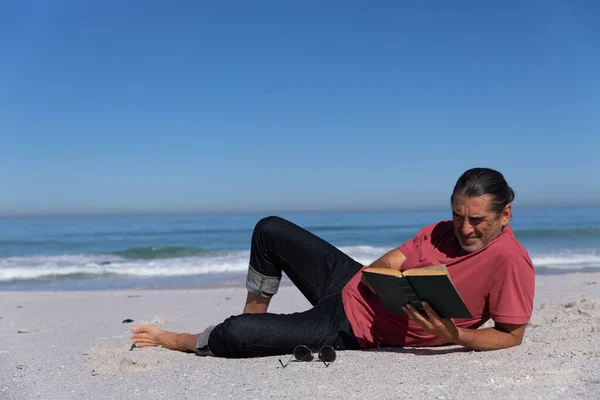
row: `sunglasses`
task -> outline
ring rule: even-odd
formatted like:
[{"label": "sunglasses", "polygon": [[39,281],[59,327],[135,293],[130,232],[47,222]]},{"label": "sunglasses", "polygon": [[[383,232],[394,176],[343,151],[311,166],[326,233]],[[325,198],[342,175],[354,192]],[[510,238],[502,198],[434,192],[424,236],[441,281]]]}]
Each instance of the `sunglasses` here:
[{"label": "sunglasses", "polygon": [[[293,349],[293,354],[290,358],[285,364],[279,358],[279,363],[281,364],[282,368],[286,368],[292,360],[303,362],[308,362],[313,361],[314,358],[312,350],[308,347],[304,345],[298,345]],[[318,355],[318,359],[323,362],[327,368],[331,362],[335,361],[336,357],[336,352],[334,348],[330,345],[325,345],[319,350]]]}]

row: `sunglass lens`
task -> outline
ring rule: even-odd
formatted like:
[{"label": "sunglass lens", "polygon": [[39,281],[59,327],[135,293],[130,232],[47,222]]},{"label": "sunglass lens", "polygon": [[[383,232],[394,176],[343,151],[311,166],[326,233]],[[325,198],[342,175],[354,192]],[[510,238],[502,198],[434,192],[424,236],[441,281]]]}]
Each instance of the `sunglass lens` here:
[{"label": "sunglass lens", "polygon": [[329,363],[335,361],[336,357],[336,353],[335,349],[331,346],[329,345],[325,345],[327,346],[322,347],[319,353],[319,359],[324,362]]},{"label": "sunglass lens", "polygon": [[305,362],[312,361],[313,357],[311,349],[306,346],[302,345],[298,345],[294,350],[294,358],[299,361],[303,361]]}]

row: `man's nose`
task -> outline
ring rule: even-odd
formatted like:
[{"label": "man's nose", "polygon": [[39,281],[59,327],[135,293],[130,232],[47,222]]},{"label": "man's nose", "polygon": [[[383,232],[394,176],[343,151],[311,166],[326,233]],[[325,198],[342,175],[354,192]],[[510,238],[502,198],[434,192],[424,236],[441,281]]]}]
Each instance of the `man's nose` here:
[{"label": "man's nose", "polygon": [[461,234],[465,237],[466,237],[470,236],[473,232],[473,228],[471,224],[469,223],[467,218],[465,218],[462,223],[461,226]]}]

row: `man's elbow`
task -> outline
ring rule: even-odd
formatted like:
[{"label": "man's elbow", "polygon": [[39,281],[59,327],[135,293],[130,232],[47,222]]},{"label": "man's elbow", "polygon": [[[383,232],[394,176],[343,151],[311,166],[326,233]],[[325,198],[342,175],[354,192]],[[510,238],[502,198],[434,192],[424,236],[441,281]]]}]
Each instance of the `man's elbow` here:
[{"label": "man's elbow", "polygon": [[518,346],[522,344],[525,332],[526,325],[524,324],[515,325],[509,324],[502,324],[496,323],[495,329],[503,333],[504,340],[505,344],[505,348],[514,347]]},{"label": "man's elbow", "polygon": [[515,340],[515,346],[518,346],[522,344],[523,340],[523,336],[522,335],[520,336],[516,336],[514,340]]},{"label": "man's elbow", "polygon": [[518,337],[510,335],[509,337],[505,337],[500,343],[498,343],[496,347],[489,350],[500,350],[520,346],[522,342],[522,337]]},{"label": "man's elbow", "polygon": [[508,342],[506,348],[515,347],[522,345],[523,339],[524,338],[520,337],[513,336]]}]

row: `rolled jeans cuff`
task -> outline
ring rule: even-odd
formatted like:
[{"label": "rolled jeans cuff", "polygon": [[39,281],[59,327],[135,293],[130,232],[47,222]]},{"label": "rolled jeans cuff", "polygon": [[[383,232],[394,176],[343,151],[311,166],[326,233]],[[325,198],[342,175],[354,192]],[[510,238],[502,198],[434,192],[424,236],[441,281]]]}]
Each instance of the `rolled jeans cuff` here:
[{"label": "rolled jeans cuff", "polygon": [[248,274],[247,276],[246,287],[248,291],[257,295],[261,297],[270,297],[277,293],[279,286],[281,277],[266,276],[261,274],[249,265]]},{"label": "rolled jeans cuff", "polygon": [[201,333],[196,346],[196,355],[212,355],[212,353],[209,348],[208,345],[209,338],[211,333],[215,327],[216,326],[212,325],[208,327]]}]

